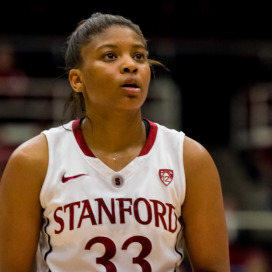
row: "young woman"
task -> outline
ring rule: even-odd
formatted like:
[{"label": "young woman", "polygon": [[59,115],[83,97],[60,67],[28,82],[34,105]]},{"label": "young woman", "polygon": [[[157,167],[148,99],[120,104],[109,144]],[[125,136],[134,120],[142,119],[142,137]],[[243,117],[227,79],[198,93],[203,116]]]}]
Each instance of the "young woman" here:
[{"label": "young woman", "polygon": [[194,271],[210,271],[225,272],[230,271],[228,251],[228,243],[220,181],[215,165],[207,151],[199,144],[182,133],[142,119],[141,108],[147,96],[150,79],[150,67],[155,62],[148,59],[146,41],[138,26],[123,17],[96,13],[79,25],[69,38],[66,54],[66,63],[73,92],[72,99],[80,118],[60,127],[51,129],[21,145],[10,158],[2,178],[0,189],[0,272],[31,271],[36,258],[37,271],[65,272],[70,271],[105,271],[110,272],[134,271],[155,272],[177,271],[183,257],[182,245],[185,245]]}]

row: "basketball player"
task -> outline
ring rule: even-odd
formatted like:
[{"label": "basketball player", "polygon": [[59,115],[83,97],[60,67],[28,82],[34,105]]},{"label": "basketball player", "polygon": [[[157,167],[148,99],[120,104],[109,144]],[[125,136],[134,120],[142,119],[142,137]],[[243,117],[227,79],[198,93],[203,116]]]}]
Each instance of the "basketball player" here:
[{"label": "basketball player", "polygon": [[172,130],[147,120],[142,120],[141,108],[147,96],[150,79],[150,68],[154,62],[148,59],[146,41],[137,25],[122,17],[96,13],[79,25],[69,38],[66,54],[66,62],[73,93],[72,101],[77,108],[79,118],[63,126],[46,131],[20,146],[11,157],[4,172],[0,188],[0,272],[23,272],[31,270],[36,259],[37,266],[36,271],[43,272],[93,271],[118,272],[131,271],[142,272],[164,272],[177,271],[183,257],[183,240],[187,249],[192,267],[196,271],[210,271],[225,272],[230,271],[228,251],[228,243],[220,182],[216,168],[209,154],[201,145],[180,132]]}]

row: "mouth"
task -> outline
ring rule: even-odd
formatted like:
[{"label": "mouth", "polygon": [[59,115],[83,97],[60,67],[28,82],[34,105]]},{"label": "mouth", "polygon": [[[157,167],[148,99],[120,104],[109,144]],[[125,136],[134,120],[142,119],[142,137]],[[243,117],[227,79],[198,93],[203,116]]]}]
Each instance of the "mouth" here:
[{"label": "mouth", "polygon": [[132,97],[134,97],[134,96],[139,94],[140,92],[140,87],[135,83],[126,83],[122,85],[121,86],[121,87],[126,94]]},{"label": "mouth", "polygon": [[125,84],[120,87],[129,88],[138,88],[140,87],[136,84]]}]

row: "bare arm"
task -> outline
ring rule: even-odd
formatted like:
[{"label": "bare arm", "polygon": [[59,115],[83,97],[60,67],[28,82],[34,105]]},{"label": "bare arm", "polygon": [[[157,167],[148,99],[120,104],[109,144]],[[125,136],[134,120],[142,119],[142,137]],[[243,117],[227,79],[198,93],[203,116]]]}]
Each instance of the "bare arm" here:
[{"label": "bare arm", "polygon": [[184,162],[186,178],[186,196],[182,212],[185,226],[184,231],[186,245],[191,263],[194,271],[219,272],[230,272],[229,256],[228,239],[224,211],[220,180],[215,164],[207,151],[198,143],[187,137],[186,136],[184,144]]},{"label": "bare arm", "polygon": [[39,135],[24,144],[17,149],[10,158],[2,177],[0,185],[0,271],[5,272],[21,272],[30,271],[34,261],[38,242],[41,223],[41,208],[39,198],[41,187],[46,174],[48,161],[47,142],[44,135]]}]

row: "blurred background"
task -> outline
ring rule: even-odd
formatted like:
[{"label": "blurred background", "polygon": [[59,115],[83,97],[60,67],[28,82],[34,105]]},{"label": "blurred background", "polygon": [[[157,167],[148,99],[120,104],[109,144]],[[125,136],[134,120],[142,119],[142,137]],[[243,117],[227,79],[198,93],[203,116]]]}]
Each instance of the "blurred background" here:
[{"label": "blurred background", "polygon": [[[169,68],[170,73],[158,67],[151,83],[149,96],[143,109],[144,116],[169,127],[181,130],[205,146],[213,156],[221,177],[230,242],[230,251],[232,271],[236,272],[245,271],[263,272],[272,271],[272,130],[272,47],[271,10],[269,1],[200,0],[182,1],[184,0],[129,1],[76,1],[78,2],[34,0],[30,1],[6,1],[1,4],[0,29],[0,177],[7,161],[13,150],[22,142],[38,134],[44,129],[61,124],[63,117],[62,112],[66,97],[71,92],[63,67],[63,55],[66,38],[74,29],[79,21],[98,11],[106,13],[119,14],[131,19],[140,26],[148,42],[151,57],[162,62]],[[186,260],[183,271],[190,271]]]}]

